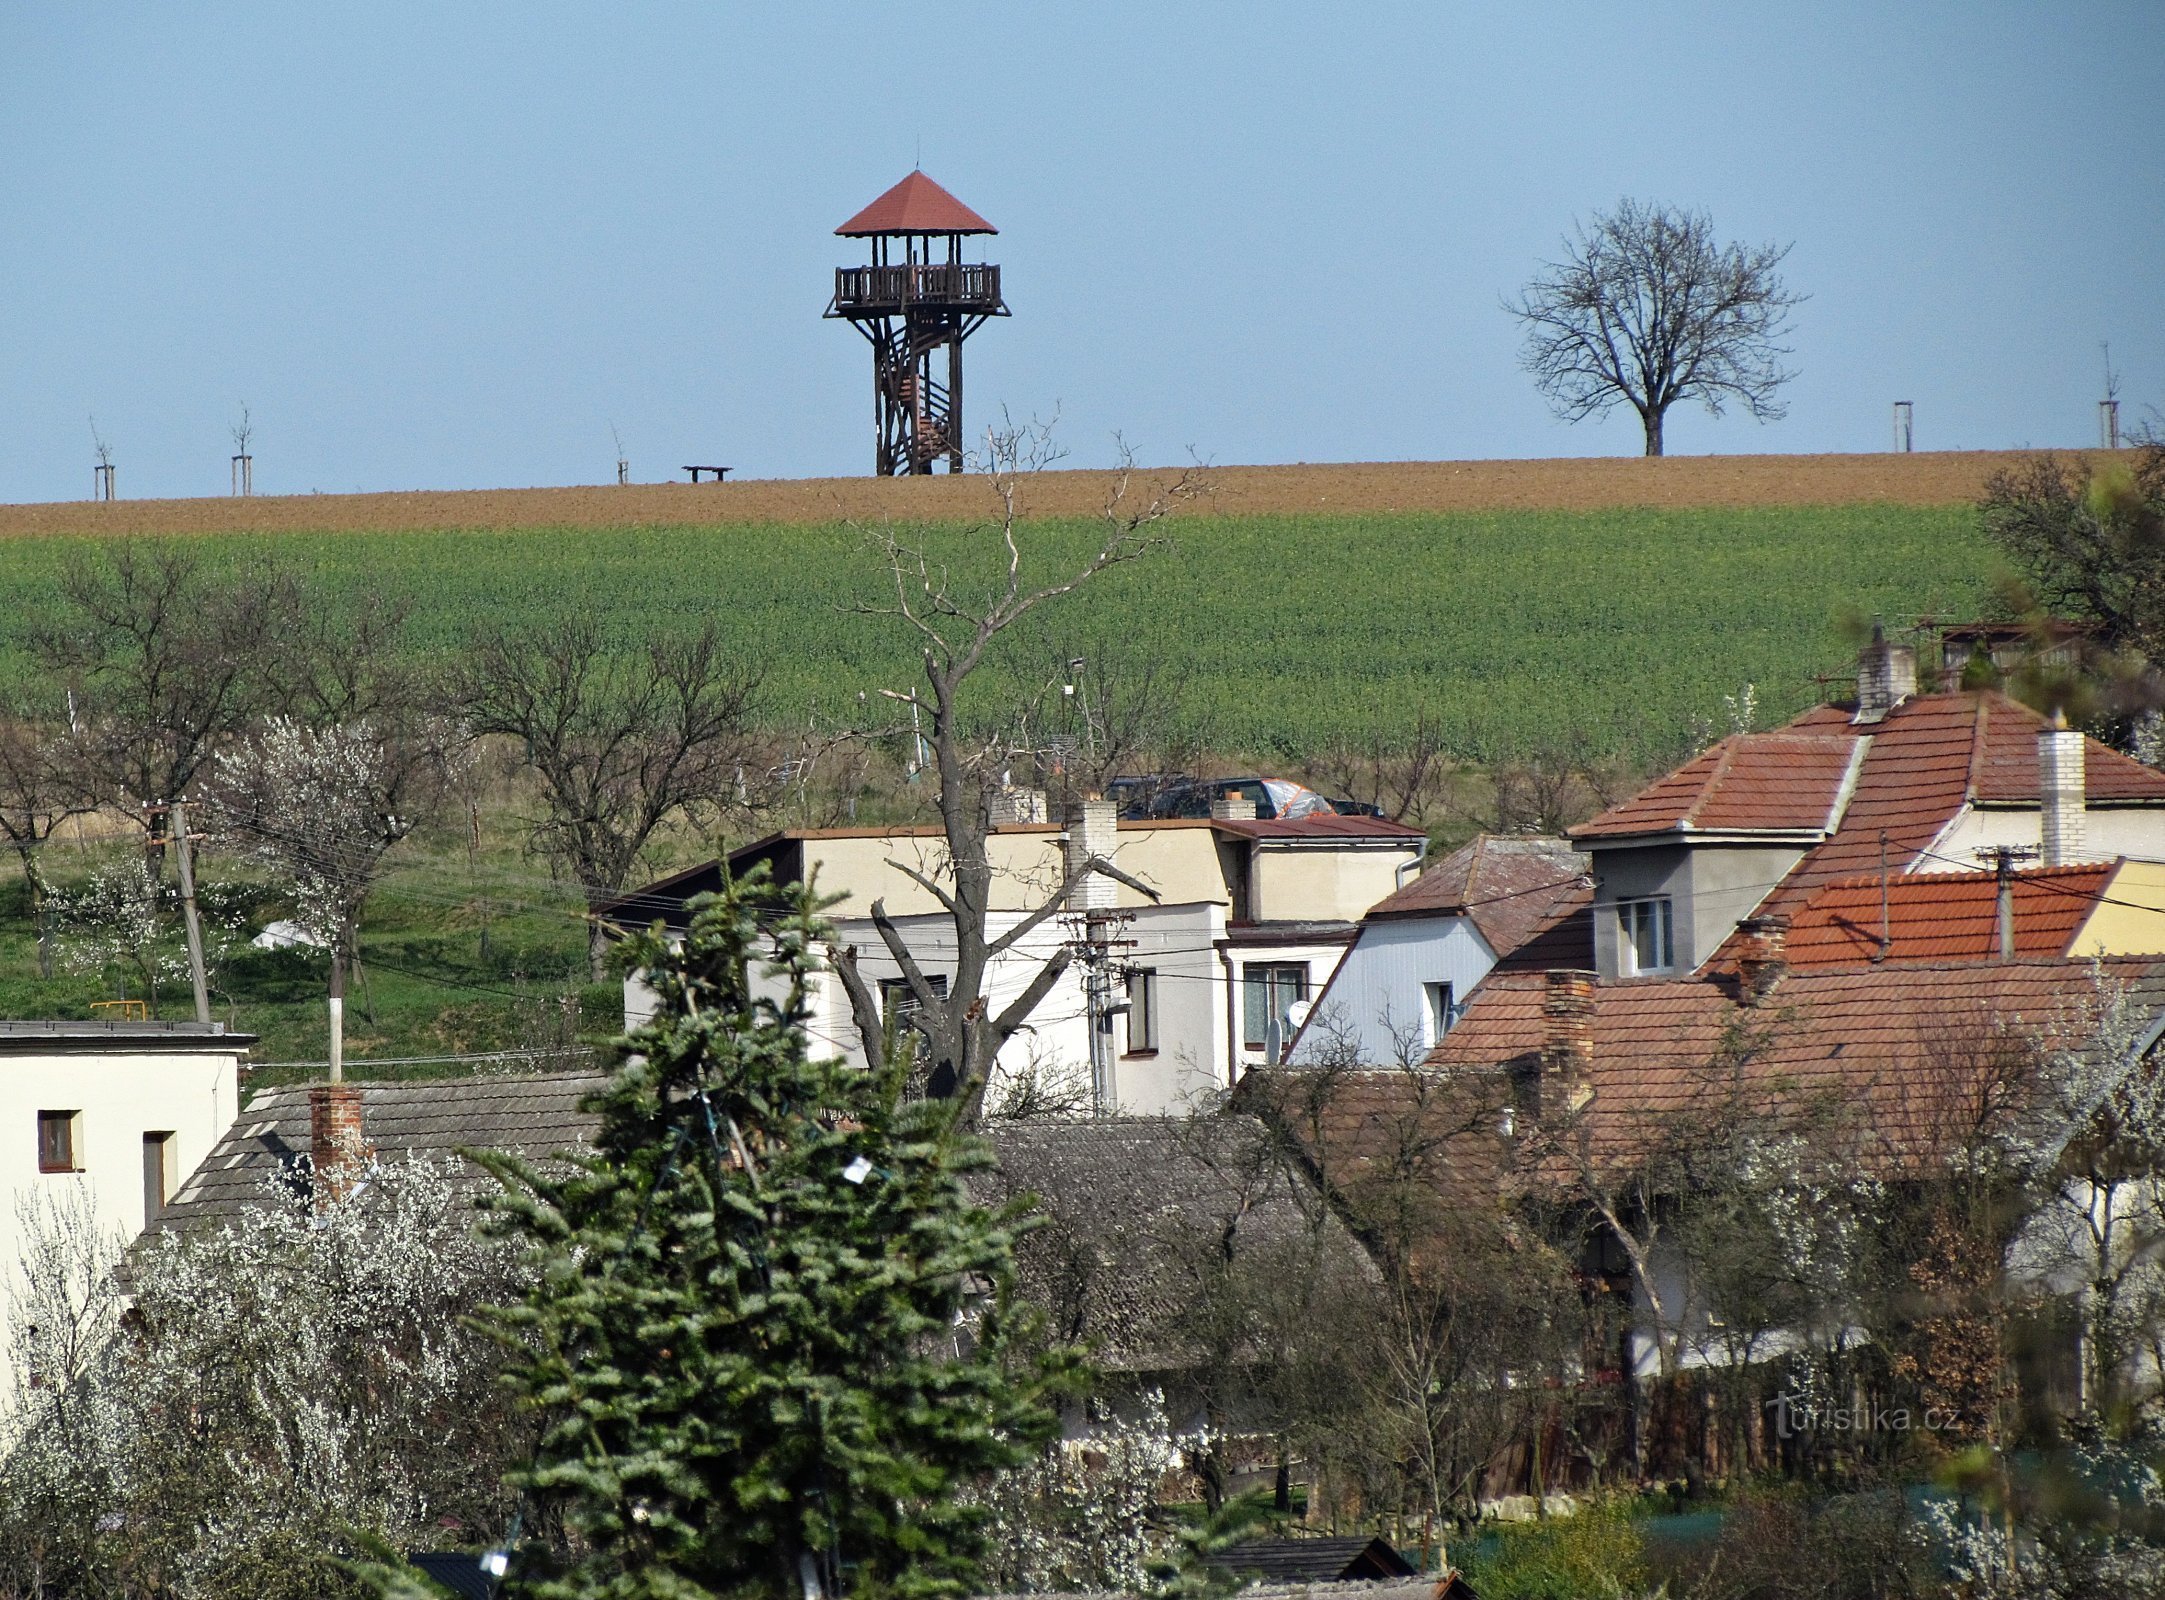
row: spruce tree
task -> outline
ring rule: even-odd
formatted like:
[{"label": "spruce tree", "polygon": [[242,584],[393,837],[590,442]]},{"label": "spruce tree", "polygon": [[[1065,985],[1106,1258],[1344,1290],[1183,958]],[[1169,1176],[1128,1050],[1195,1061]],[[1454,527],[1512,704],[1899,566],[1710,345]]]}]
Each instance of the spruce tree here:
[{"label": "spruce tree", "polygon": [[1010,1296],[1021,1212],[974,1205],[964,1181],[991,1159],[941,1105],[906,1099],[898,1069],[871,1076],[808,1050],[807,992],[826,933],[808,889],[774,884],[761,869],[694,903],[688,934],[674,949],[656,932],[634,941],[629,959],[650,975],[660,999],[654,1020],[628,1037],[628,1060],[592,1104],[602,1118],[596,1149],[564,1169],[486,1156],[503,1183],[495,1224],[529,1239],[541,1273],[530,1299],[496,1315],[515,1352],[507,1382],[544,1420],[535,1464],[513,1477],[551,1538],[514,1558],[508,1592],[554,1600],[763,1594],[928,1597],[965,1592],[976,1574],[981,1514],[959,1495],[975,1478],[1024,1458],[1056,1429],[1050,1398],[1067,1371],[1064,1356],[1024,1353]]}]

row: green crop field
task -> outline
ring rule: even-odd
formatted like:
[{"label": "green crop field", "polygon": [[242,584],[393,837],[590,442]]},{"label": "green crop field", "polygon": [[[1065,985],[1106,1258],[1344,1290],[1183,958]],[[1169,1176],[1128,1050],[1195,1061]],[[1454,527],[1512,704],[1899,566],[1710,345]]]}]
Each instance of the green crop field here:
[{"label": "green crop field", "polygon": [[[1666,755],[1693,721],[1719,717],[1721,696],[1755,682],[1764,721],[1809,703],[1815,675],[1842,671],[1850,648],[1837,622],[1846,613],[1966,615],[1980,602],[1992,565],[1969,508],[1864,506],[1537,512],[1224,515],[1173,523],[1168,544],[1047,612],[998,662],[999,675],[1042,684],[1056,659],[1088,653],[1108,666],[1154,658],[1183,682],[1181,718],[1208,746],[1230,752],[1301,751],[1341,734],[1396,733],[1427,713],[1461,754],[1481,759],[1577,736],[1597,751],[1629,757]],[[268,551],[310,575],[327,598],[387,591],[410,601],[409,649],[452,650],[478,621],[521,627],[577,610],[597,612],[627,633],[715,618],[740,653],[765,668],[769,716],[793,724],[813,710],[848,721],[859,692],[906,685],[913,673],[912,637],[897,622],[853,610],[880,597],[880,567],[860,534],[841,526],[771,525],[194,535],[190,542],[213,561],[245,561]],[[53,605],[62,564],[87,541],[49,536],[0,544],[0,678],[21,681],[23,625]],[[922,543],[964,591],[996,555],[990,534],[928,528]],[[1024,528],[1033,568],[1048,576],[1089,548],[1093,524],[1054,521]]]}]

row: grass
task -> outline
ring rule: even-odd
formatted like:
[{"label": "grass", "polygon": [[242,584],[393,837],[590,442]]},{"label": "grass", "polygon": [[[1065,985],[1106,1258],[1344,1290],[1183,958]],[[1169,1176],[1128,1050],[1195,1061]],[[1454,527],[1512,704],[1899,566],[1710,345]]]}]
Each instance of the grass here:
[{"label": "grass", "polygon": [[[580,902],[519,853],[509,834],[491,830],[485,851],[470,870],[467,853],[448,840],[409,840],[369,902],[362,931],[361,978],[349,984],[346,1018],[347,1066],[359,1078],[418,1077],[473,1070],[458,1063],[371,1065],[371,1058],[405,1058],[602,1045],[621,1029],[621,988],[589,982]],[[214,967],[212,1017],[259,1036],[246,1081],[258,1086],[319,1075],[327,1052],[327,958],[317,951],[254,949],[242,944]],[[114,974],[70,971],[63,955],[50,979],[41,975],[27,887],[17,873],[0,882],[0,1016],[87,1018],[94,1002],[143,992]],[[46,872],[64,887],[128,841],[76,846],[64,837],[46,853]],[[158,985],[154,1015],[178,1021],[193,1016],[189,986],[184,978]],[[284,912],[274,896],[263,896],[250,921],[251,931]],[[205,861],[206,884],[228,876],[224,863]]]},{"label": "grass", "polygon": [[[1862,506],[1536,513],[1221,516],[1174,524],[1172,543],[1049,610],[995,664],[1011,683],[1043,683],[1068,654],[1163,661],[1184,684],[1182,716],[1205,743],[1221,749],[1300,751],[1342,735],[1397,734],[1427,712],[1466,758],[1489,759],[1574,740],[1601,754],[1661,758],[1747,680],[1757,684],[1764,717],[1785,717],[1816,697],[1815,674],[1841,672],[1852,648],[1836,622],[1841,612],[1964,615],[1980,601],[1990,562],[1968,509]],[[895,620],[856,613],[881,597],[882,575],[861,534],[845,526],[751,525],[199,536],[194,544],[214,561],[241,561],[268,549],[312,576],[331,599],[382,590],[409,597],[411,650],[454,651],[480,618],[514,629],[587,607],[626,631],[717,619],[738,655],[766,666],[768,715],[792,725],[816,708],[832,718],[856,715],[858,694],[911,681],[914,645]],[[62,565],[83,541],[57,537],[10,542],[0,556],[0,616],[33,617],[52,606]],[[924,547],[966,587],[997,553],[988,534],[946,527],[924,530]],[[1025,529],[1034,570],[1051,576],[1090,548],[1095,524],[1053,521]],[[0,636],[0,685],[27,667],[15,631]]]}]

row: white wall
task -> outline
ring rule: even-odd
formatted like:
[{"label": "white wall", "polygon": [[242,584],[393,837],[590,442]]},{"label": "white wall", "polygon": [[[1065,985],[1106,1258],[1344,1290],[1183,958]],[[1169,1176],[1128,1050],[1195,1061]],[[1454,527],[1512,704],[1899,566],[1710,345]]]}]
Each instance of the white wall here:
[{"label": "white wall", "polygon": [[[1222,972],[1214,947],[1224,928],[1224,906],[1207,903],[1137,908],[1117,936],[1130,942],[1117,951],[1121,962],[1158,970],[1159,1044],[1155,1054],[1126,1054],[1126,1017],[1113,1018],[1114,1088],[1119,1111],[1148,1115],[1179,1110],[1226,1082]],[[1028,1029],[1011,1039],[996,1063],[993,1097],[999,1095],[999,1074],[1027,1067],[1089,1083],[1089,1042],[1082,972],[1073,966],[1037,1006]],[[997,1012],[1012,1002],[1073,932],[1068,923],[1055,916],[989,966],[986,987],[988,1009]],[[862,1067],[865,1058],[844,988],[831,974],[821,974],[813,984],[808,1029],[813,1045]],[[953,973],[954,929],[943,914],[892,919],[926,974]],[[835,922],[837,943],[857,948],[860,969],[871,984],[902,976],[869,919],[845,919]],[[625,980],[626,1027],[634,1029],[654,1015],[655,993],[635,974]],[[993,913],[988,928],[995,939],[1022,919],[1017,913]]]},{"label": "white wall", "polygon": [[[91,1196],[101,1221],[132,1238],[144,1228],[143,1137],[146,1132],[172,1132],[170,1192],[175,1192],[237,1117],[237,1063],[245,1048],[235,1043],[217,1049],[0,1052],[0,1202],[0,1251],[10,1263],[18,1256],[13,1198],[32,1193],[77,1192]],[[51,1110],[76,1110],[76,1159],[82,1171],[41,1174],[38,1159],[38,1113]]]},{"label": "white wall", "polygon": [[[1977,850],[2004,845],[2037,849],[2041,839],[2041,812],[2034,807],[1991,808],[1968,807],[1931,847],[1934,855],[1948,859],[1922,861],[1915,870],[1931,872],[1981,868]],[[2165,807],[2090,807],[2085,815],[2083,860],[2106,861],[2120,857],[2148,861],[2165,861]]]},{"label": "white wall", "polygon": [[1350,1041],[1361,1065],[1392,1066],[1400,1064],[1401,1040],[1422,1053],[1437,1043],[1424,987],[1430,983],[1449,983],[1460,1006],[1495,965],[1496,957],[1468,918],[1457,916],[1383,919],[1366,923],[1329,982],[1329,989],[1296,1044],[1292,1058],[1294,1065],[1319,1065]]},{"label": "white wall", "polygon": [[[146,1227],[144,1134],[169,1133],[167,1199],[177,1192],[235,1120],[237,1112],[237,1065],[246,1048],[240,1043],[152,1049],[130,1041],[96,1049],[24,1048],[24,1041],[0,1041],[0,1307],[18,1282],[25,1237],[26,1213],[41,1200],[86,1201],[99,1232],[132,1240]],[[75,1171],[47,1173],[39,1169],[39,1113],[73,1110]],[[11,1387],[0,1377],[0,1405]]]}]

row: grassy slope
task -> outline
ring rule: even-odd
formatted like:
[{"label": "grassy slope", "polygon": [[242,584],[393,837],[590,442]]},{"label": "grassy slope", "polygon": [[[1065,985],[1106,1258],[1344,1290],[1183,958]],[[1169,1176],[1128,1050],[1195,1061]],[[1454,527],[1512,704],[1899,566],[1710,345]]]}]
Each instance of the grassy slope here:
[{"label": "grassy slope", "polygon": [[[1492,755],[1582,733],[1599,749],[1658,756],[1747,679],[1759,685],[1763,721],[1785,715],[1813,699],[1812,673],[1839,671],[1848,650],[1833,619],[1844,610],[1962,613],[1976,603],[1984,552],[1965,508],[1856,507],[1223,517],[1179,527],[1173,545],[1089,588],[1018,650],[1006,669],[1040,681],[1071,652],[1159,654],[1187,674],[1186,708],[1218,749],[1302,749],[1345,731],[1401,729],[1428,710],[1468,754]],[[858,535],[836,525],[200,536],[212,560],[243,561],[269,546],[340,595],[385,588],[410,597],[415,649],[453,649],[477,616],[519,627],[586,605],[630,629],[715,616],[745,655],[765,662],[776,714],[853,713],[857,691],[909,680],[909,645],[893,624],[848,609],[878,596],[876,571]],[[457,840],[412,841],[372,907],[365,943],[378,1022],[351,1006],[354,1056],[423,1055],[539,1043],[562,1030],[555,999],[584,985],[580,924],[499,814],[475,879]],[[306,1061],[324,1054],[320,966],[296,955],[246,955],[235,963],[221,1013],[264,1035],[260,1061]],[[0,883],[0,1015],[79,1015],[106,991],[87,976],[39,980],[20,883]],[[0,618],[39,614],[76,539],[15,540],[0,550]],[[1070,522],[1030,530],[1047,572],[1084,551],[1094,529]],[[934,556],[968,573],[992,552],[949,528],[923,536]],[[604,1037],[616,1024],[614,991],[586,987],[580,1033]],[[22,671],[12,629],[0,639],[0,681]],[[482,894],[491,901],[491,952],[480,954]],[[186,1015],[185,988],[164,996],[163,1014]]]},{"label": "grassy slope", "polygon": [[[1853,507],[1217,517],[1177,527],[1171,547],[1108,577],[1053,613],[1015,660],[1042,681],[1038,664],[1072,652],[1154,654],[1187,671],[1188,707],[1213,745],[1237,750],[1312,746],[1342,731],[1395,730],[1429,710],[1476,756],[1578,732],[1614,752],[1666,751],[1694,718],[1716,713],[1721,695],[1754,680],[1770,716],[1808,704],[1813,674],[1840,670],[1848,649],[1833,622],[1844,607],[1896,616],[1959,613],[1974,605],[1985,560],[1965,508]],[[339,593],[388,588],[411,596],[416,647],[454,648],[477,616],[517,625],[586,605],[628,628],[716,616],[743,654],[767,663],[773,712],[792,721],[813,705],[852,710],[855,694],[910,679],[910,642],[890,621],[851,614],[851,605],[878,598],[877,572],[858,535],[840,526],[763,526],[201,537],[206,554],[229,561],[272,547]],[[49,603],[56,574],[76,539],[13,542],[0,556],[0,615],[27,616]],[[1089,524],[1053,523],[1030,530],[1047,575],[1087,546]],[[987,541],[942,528],[925,533],[927,549],[960,572],[983,571]],[[19,660],[0,653],[0,675],[19,671]]]}]

